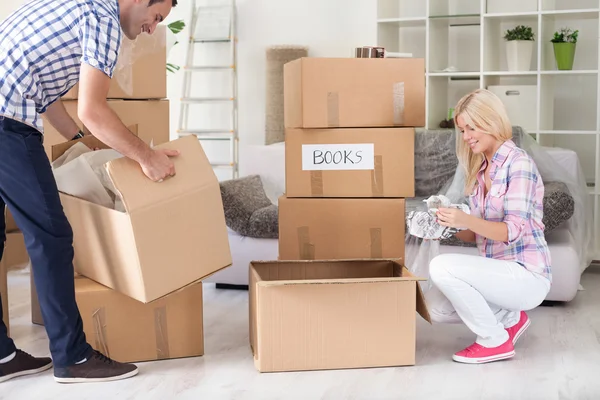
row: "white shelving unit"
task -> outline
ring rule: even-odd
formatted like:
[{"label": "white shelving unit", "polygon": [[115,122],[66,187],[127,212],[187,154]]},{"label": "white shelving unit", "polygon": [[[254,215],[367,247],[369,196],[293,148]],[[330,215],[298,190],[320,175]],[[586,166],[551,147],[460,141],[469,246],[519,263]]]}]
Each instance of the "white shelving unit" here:
[{"label": "white shelving unit", "polygon": [[[518,88],[521,98],[511,112],[512,122],[523,126],[542,145],[571,149],[577,152],[588,184],[594,219],[595,260],[600,260],[600,30],[600,0],[378,0],[378,45],[391,52],[412,53],[413,57],[424,58],[426,62],[426,128],[436,128],[463,95],[477,88],[486,88],[506,94],[506,89]],[[504,32],[518,25],[530,25],[536,37],[530,69],[522,71],[509,71],[507,67]],[[573,69],[568,71],[557,70],[551,40],[553,33],[563,27],[579,30],[579,34]]]}]

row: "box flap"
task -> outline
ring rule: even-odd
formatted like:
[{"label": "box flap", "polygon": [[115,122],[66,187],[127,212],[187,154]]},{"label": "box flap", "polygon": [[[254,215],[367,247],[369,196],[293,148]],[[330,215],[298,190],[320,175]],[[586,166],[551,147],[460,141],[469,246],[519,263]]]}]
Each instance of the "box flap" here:
[{"label": "box flap", "polygon": [[74,140],[69,141],[52,146],[52,161],[54,161],[64,154],[69,149],[76,144],[81,142],[91,149],[97,148],[102,149],[106,149],[110,148],[94,136],[89,135],[80,139]]},{"label": "box flap", "polygon": [[[417,284],[416,300],[416,304],[417,312],[427,321],[431,324],[432,323],[431,319],[421,286]],[[402,267],[402,276],[414,276],[406,267]],[[426,280],[425,278],[420,280]]]},{"label": "box flap", "polygon": [[180,151],[180,155],[171,158],[175,166],[176,175],[158,183],[153,181],[146,177],[138,163],[128,158],[117,159],[107,163],[108,173],[116,189],[121,195],[126,210],[129,214],[134,210],[156,204],[164,200],[177,197],[193,190],[217,183],[217,179],[199,142],[195,136],[189,136],[153,147],[157,149],[172,149]]}]

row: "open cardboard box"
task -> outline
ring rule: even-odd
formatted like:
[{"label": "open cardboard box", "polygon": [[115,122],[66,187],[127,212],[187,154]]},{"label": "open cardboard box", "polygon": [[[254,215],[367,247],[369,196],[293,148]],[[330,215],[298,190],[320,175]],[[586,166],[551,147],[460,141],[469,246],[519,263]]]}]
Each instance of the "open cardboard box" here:
[{"label": "open cardboard box", "polygon": [[[230,266],[232,262],[219,184],[197,138],[190,136],[159,145],[154,147],[179,150],[181,154],[173,159],[177,175],[159,183],[153,182],[145,176],[137,162],[124,157],[107,163],[108,174],[123,200],[126,212],[120,212],[62,193],[61,202],[74,233],[74,266],[76,272],[101,284],[144,303],[148,303],[196,282],[226,267]],[[52,160],[56,159],[77,142],[82,142],[91,148],[107,148],[104,144],[91,135],[82,139],[56,145],[52,149]]]},{"label": "open cardboard box", "polygon": [[357,259],[353,260],[283,261],[255,261],[250,264],[249,279],[250,342],[254,357],[255,367],[262,372],[294,371],[415,365],[416,318],[415,310],[427,321],[431,321],[418,281],[425,280],[414,276],[402,265],[402,260],[384,259]]}]

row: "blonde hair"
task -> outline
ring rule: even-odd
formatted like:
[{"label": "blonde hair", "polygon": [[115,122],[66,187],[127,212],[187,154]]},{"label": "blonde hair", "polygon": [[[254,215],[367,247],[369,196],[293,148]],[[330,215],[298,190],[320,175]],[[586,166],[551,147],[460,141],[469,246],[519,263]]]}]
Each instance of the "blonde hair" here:
[{"label": "blonde hair", "polygon": [[461,116],[466,124],[476,130],[493,136],[498,140],[502,142],[512,139],[512,126],[510,122],[504,105],[500,99],[493,93],[485,89],[478,89],[461,98],[455,107],[454,118],[455,126],[457,131],[456,152],[460,165],[465,169],[465,194],[468,195],[472,193],[476,182],[476,176],[480,168],[483,161],[483,155],[473,153],[469,145],[462,140],[462,134],[458,127],[457,118]]}]

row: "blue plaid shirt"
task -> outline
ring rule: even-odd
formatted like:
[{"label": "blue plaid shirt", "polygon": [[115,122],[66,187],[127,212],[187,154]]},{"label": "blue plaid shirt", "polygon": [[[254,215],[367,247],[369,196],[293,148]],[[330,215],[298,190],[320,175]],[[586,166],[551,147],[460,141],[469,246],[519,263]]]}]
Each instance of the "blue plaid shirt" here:
[{"label": "blue plaid shirt", "polygon": [[86,63],[102,71],[112,79],[117,61],[122,39],[118,0],[31,0],[0,23],[0,115],[28,124],[43,133],[43,122],[40,116],[54,102],[65,94],[78,82],[81,63]]}]

